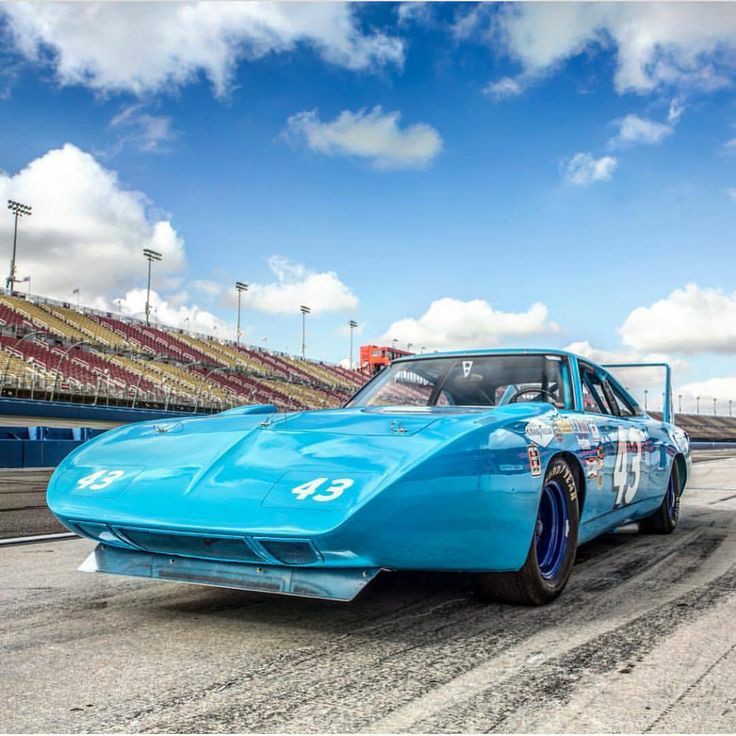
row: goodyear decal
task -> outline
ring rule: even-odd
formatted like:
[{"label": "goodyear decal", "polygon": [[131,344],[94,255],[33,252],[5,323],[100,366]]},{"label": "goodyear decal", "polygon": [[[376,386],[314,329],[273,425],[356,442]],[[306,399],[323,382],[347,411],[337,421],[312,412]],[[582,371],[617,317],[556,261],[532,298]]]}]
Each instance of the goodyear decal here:
[{"label": "goodyear decal", "polygon": [[526,423],[525,434],[529,440],[543,447],[547,447],[555,436],[554,430],[552,424],[540,419],[533,419]]}]

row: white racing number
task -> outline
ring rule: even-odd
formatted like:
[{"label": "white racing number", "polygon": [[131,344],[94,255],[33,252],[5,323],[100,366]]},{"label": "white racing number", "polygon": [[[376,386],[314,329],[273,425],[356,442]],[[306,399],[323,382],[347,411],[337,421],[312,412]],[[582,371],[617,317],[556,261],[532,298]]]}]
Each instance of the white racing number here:
[{"label": "white racing number", "polygon": [[[320,477],[304,483],[295,487],[291,491],[299,501],[303,501],[311,497],[314,501],[323,502],[327,502],[332,501],[338,498],[349,488],[354,484],[354,480],[346,478],[339,478],[331,481],[326,477]],[[330,483],[327,487],[323,488],[325,483]]]},{"label": "white racing number", "polygon": [[125,475],[125,471],[121,470],[109,470],[102,469],[84,477],[77,481],[77,488],[96,490],[103,490],[109,487],[115,481],[121,478]]},{"label": "white racing number", "polygon": [[613,475],[613,488],[617,493],[615,508],[631,503],[635,498],[641,478],[641,463],[643,451],[643,446],[640,433],[637,429],[618,427],[618,446]]}]

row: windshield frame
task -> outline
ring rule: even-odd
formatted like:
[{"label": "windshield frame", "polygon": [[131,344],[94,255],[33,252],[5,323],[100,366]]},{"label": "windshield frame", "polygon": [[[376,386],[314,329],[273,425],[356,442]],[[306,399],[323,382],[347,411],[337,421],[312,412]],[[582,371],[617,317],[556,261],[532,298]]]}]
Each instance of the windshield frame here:
[{"label": "windshield frame", "polygon": [[[566,385],[565,407],[558,407],[550,402],[544,402],[559,409],[567,411],[576,411],[578,402],[575,387],[576,380],[573,371],[573,362],[568,354],[552,351],[540,351],[477,352],[442,354],[427,354],[394,360],[381,370],[375,374],[346,401],[343,407],[348,408],[366,409],[383,407],[388,408],[395,408],[414,405],[388,404],[377,405],[367,404],[354,405],[360,395],[369,390],[371,386],[389,370],[402,364],[411,364],[423,361],[443,359],[448,361],[448,367],[442,374],[434,387],[426,405],[412,407],[418,409],[444,409],[436,403],[446,379],[456,362],[465,359],[475,359],[499,357],[511,357],[534,356],[548,359],[559,360],[564,368],[563,373],[563,381]],[[483,409],[498,408],[499,404],[486,406],[474,405],[453,405],[448,408]]]}]

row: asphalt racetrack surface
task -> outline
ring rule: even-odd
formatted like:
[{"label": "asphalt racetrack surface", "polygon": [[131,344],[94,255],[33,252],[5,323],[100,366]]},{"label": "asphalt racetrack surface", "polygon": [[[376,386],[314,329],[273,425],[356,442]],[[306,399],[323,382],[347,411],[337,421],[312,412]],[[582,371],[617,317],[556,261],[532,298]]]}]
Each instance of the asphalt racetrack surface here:
[{"label": "asphalt racetrack surface", "polygon": [[735,732],[736,722],[736,459],[718,459],[697,463],[683,502],[681,525],[672,536],[644,536],[628,528],[581,547],[570,585],[556,604],[536,609],[478,603],[464,575],[382,574],[355,602],[342,604],[75,572],[93,544],[81,539],[1,547],[0,620],[0,732],[149,731],[328,731],[409,732],[508,731]]}]

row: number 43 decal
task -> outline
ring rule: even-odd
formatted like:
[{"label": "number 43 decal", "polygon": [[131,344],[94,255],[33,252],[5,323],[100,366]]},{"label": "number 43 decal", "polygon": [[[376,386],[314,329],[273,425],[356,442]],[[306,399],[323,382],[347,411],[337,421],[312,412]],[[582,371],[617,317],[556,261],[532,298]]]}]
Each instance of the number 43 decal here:
[{"label": "number 43 decal", "polygon": [[[613,477],[613,487],[617,494],[614,508],[631,503],[635,498],[641,478],[641,463],[643,451],[642,434],[634,428],[625,429],[619,426],[618,431],[617,453],[614,466]],[[633,448],[633,452],[629,452],[629,448]]]},{"label": "number 43 decal", "polygon": [[[346,478],[339,478],[331,481],[326,477],[320,477],[304,483],[293,488],[291,491],[299,501],[303,501],[311,497],[314,501],[323,502],[327,502],[332,501],[338,498],[349,488],[354,484],[354,480]],[[330,484],[323,488],[325,483]]]},{"label": "number 43 decal", "polygon": [[125,471],[121,470],[112,470],[108,471],[103,469],[86,476],[78,480],[76,485],[80,488],[94,490],[103,490],[110,486],[115,481],[119,479],[125,475]]}]

